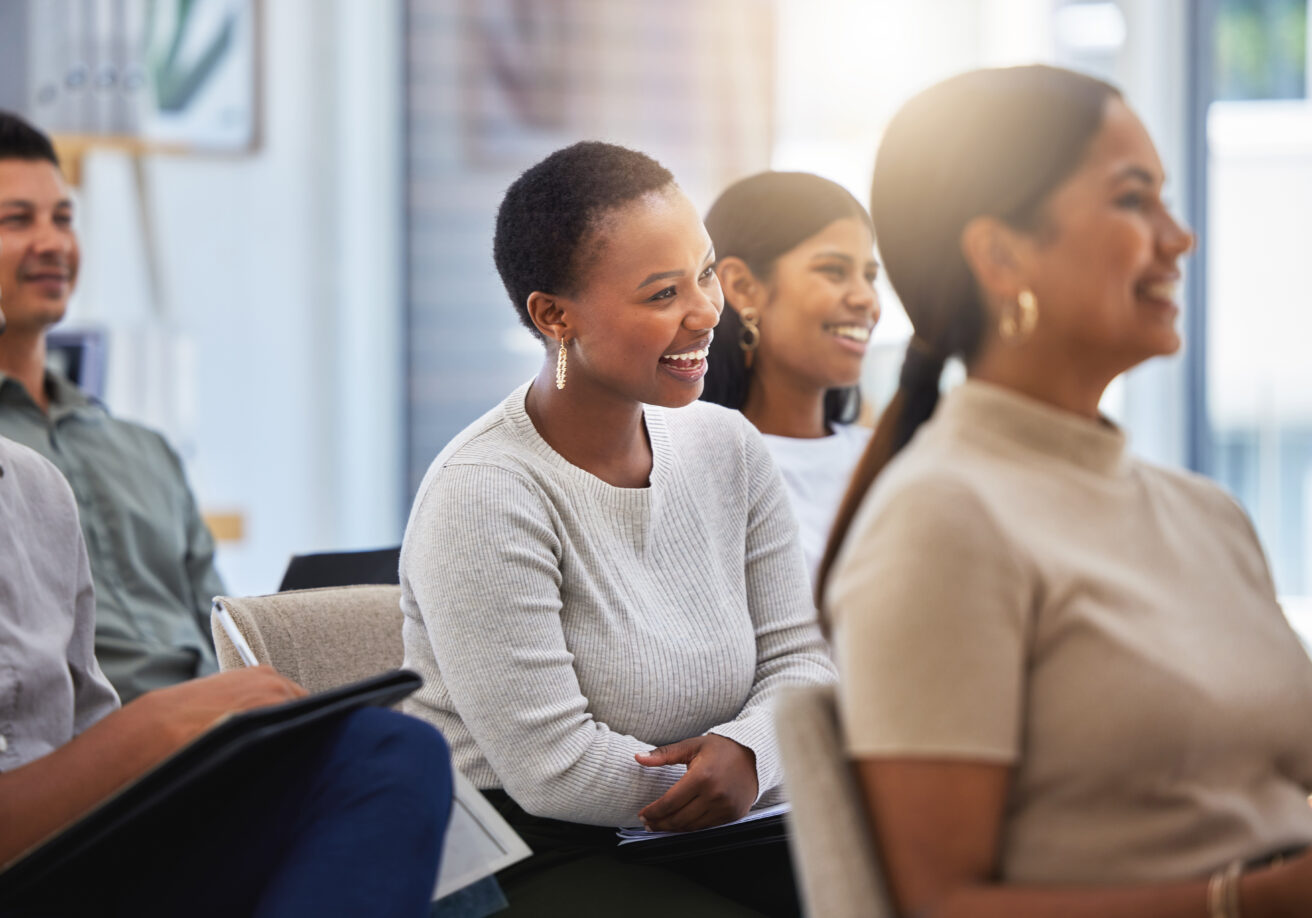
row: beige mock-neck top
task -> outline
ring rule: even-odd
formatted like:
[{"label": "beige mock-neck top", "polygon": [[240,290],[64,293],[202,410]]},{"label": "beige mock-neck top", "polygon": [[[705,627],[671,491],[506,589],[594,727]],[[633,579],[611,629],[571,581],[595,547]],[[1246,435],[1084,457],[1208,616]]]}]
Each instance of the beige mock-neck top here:
[{"label": "beige mock-neck top", "polygon": [[843,718],[850,750],[855,757],[947,758],[1009,763],[1016,768],[1002,832],[1003,879],[1025,883],[1120,883],[1200,876],[1228,862],[1312,842],[1312,663],[1281,613],[1261,548],[1244,513],[1228,495],[1202,477],[1149,465],[1127,454],[1123,434],[1112,425],[1084,419],[985,383],[969,381],[947,395],[934,416],[881,475],[862,506],[832,576],[827,602],[836,626]]}]

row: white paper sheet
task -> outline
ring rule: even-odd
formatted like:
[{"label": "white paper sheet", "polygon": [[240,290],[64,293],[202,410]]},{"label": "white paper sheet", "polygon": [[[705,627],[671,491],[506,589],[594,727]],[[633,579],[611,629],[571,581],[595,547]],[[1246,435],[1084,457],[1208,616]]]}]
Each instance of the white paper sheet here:
[{"label": "white paper sheet", "polygon": [[477,881],[527,857],[532,853],[527,845],[483,796],[458,770],[454,770],[454,795],[451,816],[446,833],[441,866],[433,897],[434,901]]}]

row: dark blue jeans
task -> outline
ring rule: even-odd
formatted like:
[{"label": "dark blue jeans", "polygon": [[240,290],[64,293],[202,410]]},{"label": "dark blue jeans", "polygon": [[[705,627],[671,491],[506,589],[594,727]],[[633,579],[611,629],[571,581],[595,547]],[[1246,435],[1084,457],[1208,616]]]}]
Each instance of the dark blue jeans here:
[{"label": "dark blue jeans", "polygon": [[445,741],[433,727],[392,711],[368,707],[249,755],[160,811],[85,853],[24,903],[0,903],[0,913],[22,915],[195,916],[427,916],[451,804],[451,764]]}]

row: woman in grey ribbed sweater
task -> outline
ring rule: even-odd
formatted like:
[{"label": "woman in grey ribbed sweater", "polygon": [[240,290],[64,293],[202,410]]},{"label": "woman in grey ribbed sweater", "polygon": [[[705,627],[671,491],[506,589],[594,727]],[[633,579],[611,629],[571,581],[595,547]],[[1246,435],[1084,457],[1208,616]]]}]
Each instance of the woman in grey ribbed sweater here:
[{"label": "woman in grey ribbed sweater", "polygon": [[[590,905],[605,914],[700,903],[713,913],[732,914],[759,891],[778,898],[770,882],[718,883],[727,878],[640,868],[614,860],[614,826],[640,823],[660,830],[688,830],[728,822],[776,796],[782,778],[768,711],[775,691],[789,683],[827,683],[836,677],[816,622],[808,578],[784,490],[758,433],[738,413],[698,401],[709,343],[723,304],[710,242],[696,210],[665,169],[642,154],[603,143],[581,143],[557,152],[526,172],[509,189],[498,214],[494,253],[500,274],[524,324],[548,346],[541,372],[454,439],[434,461],[415,500],[400,560],[406,663],[427,680],[407,709],[444,730],[459,768],[502,805],[539,854],[524,871],[501,876],[514,908],[587,914],[589,897],[575,886],[560,901],[542,893],[543,848],[553,861],[586,859],[589,886],[630,892],[623,904],[601,897]],[[786,855],[778,844],[766,874],[787,874]],[[759,912],[785,915],[797,907],[785,899]]]}]

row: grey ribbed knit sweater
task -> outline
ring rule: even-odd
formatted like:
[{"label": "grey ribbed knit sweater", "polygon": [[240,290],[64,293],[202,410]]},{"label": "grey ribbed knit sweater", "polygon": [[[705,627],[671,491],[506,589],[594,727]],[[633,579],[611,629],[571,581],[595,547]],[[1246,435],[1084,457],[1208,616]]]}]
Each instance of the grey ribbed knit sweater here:
[{"label": "grey ribbed knit sweater", "polygon": [[701,401],[674,411],[649,406],[643,412],[654,458],[649,488],[616,488],[566,461],[541,438],[524,409],[527,384],[455,438],[431,465],[415,500],[402,549],[401,574],[405,665],[423,675],[426,685],[406,702],[406,710],[439,726],[452,746],[456,765],[481,788],[503,787],[527,812],[600,826],[634,824],[637,811],[663,794],[684,772],[683,765],[648,769],[634,762],[634,753],[712,731],[753,749],[762,798],[776,796],[782,776],[770,719],[770,698],[785,683],[832,683],[836,674],[817,626],[796,527],[779,477],[757,432],[740,414]]}]

